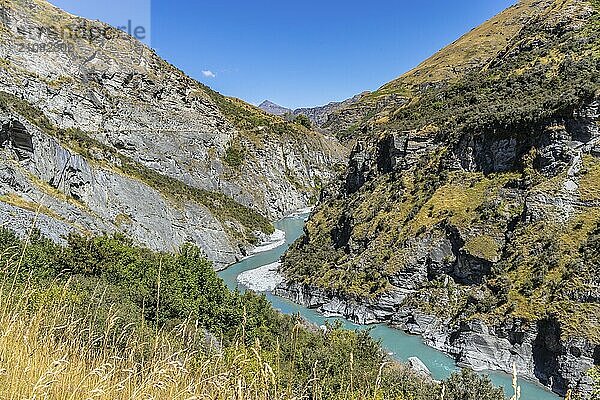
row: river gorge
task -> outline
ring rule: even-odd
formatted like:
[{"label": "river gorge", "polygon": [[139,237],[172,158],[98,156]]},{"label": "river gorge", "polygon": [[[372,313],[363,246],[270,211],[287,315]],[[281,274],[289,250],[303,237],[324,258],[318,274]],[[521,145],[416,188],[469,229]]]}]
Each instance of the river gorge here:
[{"label": "river gorge", "polygon": [[[388,326],[384,324],[364,325],[358,325],[339,317],[331,318],[323,315],[314,310],[307,308],[265,291],[265,295],[275,308],[286,314],[298,314],[311,323],[320,326],[327,322],[340,321],[346,329],[361,330],[368,329],[372,337],[380,341],[381,345],[394,359],[405,362],[412,357],[416,357],[426,365],[434,379],[445,379],[458,368],[454,359],[424,344],[419,336],[409,335],[400,330]],[[302,235],[305,221],[307,214],[298,214],[282,219],[274,225],[279,230],[285,232],[285,242],[279,241],[280,246],[252,255],[220,272],[220,276],[231,289],[248,290],[245,286],[238,283],[238,276],[242,273],[277,263],[280,258],[294,241]],[[520,380],[522,398],[530,400],[557,400],[558,396],[539,385],[532,382]],[[494,384],[503,387],[508,396],[512,395],[512,377],[503,373],[491,371],[487,373]]]}]

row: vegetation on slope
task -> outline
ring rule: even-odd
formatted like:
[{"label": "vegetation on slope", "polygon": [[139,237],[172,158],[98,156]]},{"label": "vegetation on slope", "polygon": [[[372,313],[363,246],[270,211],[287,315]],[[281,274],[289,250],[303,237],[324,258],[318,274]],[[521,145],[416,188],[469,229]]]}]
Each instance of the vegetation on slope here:
[{"label": "vegetation on slope", "polygon": [[[364,109],[361,122],[352,126],[350,130],[336,133],[342,137],[359,136],[366,131],[362,127],[371,123],[379,128],[420,129],[431,124],[445,125],[452,124],[474,129],[496,123],[502,129],[514,127],[511,123],[523,122],[527,124],[536,119],[570,111],[573,103],[595,91],[598,78],[598,14],[590,16],[590,12],[599,8],[597,0],[588,1],[572,0],[520,0],[518,3],[468,33],[423,62],[419,66],[362,98],[358,105],[343,111],[345,115],[353,108],[357,110]],[[528,95],[530,104],[520,103]],[[591,73],[591,79],[585,79]]]},{"label": "vegetation on slope", "polygon": [[[574,178],[580,185],[573,195],[574,211],[555,210],[554,217],[531,224],[524,218],[527,204],[531,205],[534,195],[561,203],[567,168],[551,172],[541,171],[542,159],[537,149],[566,129],[564,125],[582,105],[595,99],[600,87],[600,9],[597,3],[567,0],[522,3],[538,7],[504,48],[477,68],[469,68],[450,78],[435,78],[433,84],[420,86],[418,92],[384,116],[376,115],[361,130],[364,140],[376,148],[378,138],[392,133],[413,132],[429,135],[437,145],[430,155],[407,171],[376,173],[356,193],[346,193],[342,188],[327,197],[306,225],[307,236],[296,243],[286,257],[283,268],[291,280],[334,290],[347,296],[373,298],[393,288],[393,281],[398,274],[413,275],[418,271],[405,269],[418,263],[412,257],[437,238],[459,236],[458,253],[489,268],[480,281],[460,281],[443,286],[446,273],[452,274],[452,260],[442,260],[449,268],[445,271],[427,271],[424,284],[410,301],[410,305],[455,321],[476,318],[497,322],[511,316],[532,322],[545,318],[557,318],[564,336],[587,338],[600,345],[600,308],[594,295],[599,283],[593,269],[598,262],[597,254],[590,250],[600,222],[598,205],[597,158],[590,155],[583,156],[583,168]],[[492,173],[485,168],[455,171],[448,156],[462,141],[471,139],[485,143],[499,139],[514,140],[525,149],[509,170]]]},{"label": "vegetation on slope", "polygon": [[388,129],[410,130],[436,126],[445,133],[461,134],[465,132],[498,130],[502,133],[533,125],[537,122],[550,118],[559,118],[571,115],[574,108],[597,92],[600,80],[598,65],[600,56],[598,0],[588,2],[569,0],[543,0],[540,4],[530,0],[523,0],[442,50],[413,70],[371,94],[367,101],[392,93],[406,95],[406,103],[385,112],[386,117],[375,116],[376,123]]},{"label": "vegetation on slope", "polygon": [[[231,168],[229,172],[239,176],[244,172],[243,166],[256,158],[256,154],[262,152],[266,147],[271,149],[273,144],[277,144],[277,152],[281,152],[285,162],[285,173],[282,178],[301,193],[309,193],[312,198],[317,198],[319,191],[319,173],[301,177],[298,172],[288,167],[287,155],[298,156],[318,171],[328,170],[332,172],[338,169],[342,165],[335,162],[346,153],[346,149],[339,143],[316,132],[307,118],[297,118],[291,121],[278,116],[272,115],[239,99],[225,96],[200,83],[203,92],[216,104],[223,115],[237,128],[238,132],[224,154],[221,158],[225,165]],[[323,162],[319,156],[316,160],[313,156],[317,151],[322,153],[326,157]],[[331,165],[321,165],[328,160]]]},{"label": "vegetation on slope", "polygon": [[269,114],[236,98],[226,97],[219,93],[204,85],[201,85],[203,90],[218,107],[225,117],[235,126],[239,129],[242,134],[247,136],[254,132],[259,132],[265,134],[273,134],[278,136],[287,135],[299,138],[312,133],[300,120],[296,123],[289,122],[280,117]]},{"label": "vegetation on slope", "polygon": [[[502,173],[485,176],[481,173],[449,172],[441,170],[442,159],[438,156],[421,160],[414,174],[396,174],[384,175],[366,185],[364,189],[350,199],[334,199],[323,204],[320,209],[307,223],[306,229],[310,242],[297,242],[285,258],[286,273],[291,279],[320,287],[332,288],[353,296],[372,298],[390,290],[390,277],[406,268],[415,249],[409,245],[412,239],[429,236],[436,228],[445,231],[447,227],[454,227],[461,231],[485,232],[485,236],[478,234],[465,243],[465,249],[475,256],[492,261],[498,261],[501,249],[495,238],[503,236],[507,225],[523,211],[517,199],[510,201],[502,199],[503,187],[513,185],[519,181],[520,175],[513,173]],[[340,232],[348,228],[345,238]]]},{"label": "vegetation on slope", "polygon": [[[42,112],[25,101],[5,92],[0,92],[0,108],[9,109],[22,116],[45,133],[55,138],[64,146],[81,155],[90,161],[111,169],[115,169],[127,176],[138,179],[174,201],[188,200],[206,206],[216,218],[223,222],[234,220],[242,224],[247,230],[241,234],[241,238],[250,241],[254,240],[252,232],[257,230],[270,234],[274,229],[269,220],[256,211],[242,205],[222,193],[212,192],[190,186],[178,180],[159,173],[121,154],[114,149],[97,141],[81,130],[75,129],[60,129],[54,126]],[[239,237],[240,233],[233,230],[232,234]]]},{"label": "vegetation on slope", "polygon": [[438,82],[451,81],[462,78],[465,73],[475,70],[480,70],[491,62],[499,54],[513,47],[515,38],[520,34],[522,30],[532,24],[540,15],[542,9],[555,0],[543,0],[542,4],[533,0],[520,0],[514,5],[472,30],[413,69],[400,77],[386,84],[371,96],[376,97],[392,93],[410,93],[420,85]]},{"label": "vegetation on slope", "polygon": [[298,317],[284,316],[273,310],[264,296],[229,291],[196,247],[185,245],[178,254],[155,253],[132,245],[130,241],[120,236],[89,238],[70,236],[68,247],[61,247],[35,233],[25,242],[6,230],[0,230],[0,331],[0,398],[139,399],[143,398],[170,399],[210,398],[217,399],[438,399],[443,389],[448,400],[501,400],[502,390],[492,388],[488,380],[465,370],[439,385],[386,358],[377,344],[364,332],[350,332],[331,325],[326,332],[305,325]]},{"label": "vegetation on slope", "polygon": [[[526,29],[522,33],[528,41],[540,40],[544,45],[537,45],[534,51],[522,51],[507,59],[496,60],[493,68],[468,74],[457,82],[438,88],[428,89],[406,106],[396,111],[391,120],[392,127],[404,130],[422,129],[427,126],[436,125],[443,132],[457,137],[467,132],[493,132],[497,134],[508,133],[513,134],[521,130],[534,130],[543,120],[568,118],[573,115],[573,111],[585,101],[592,98],[600,86],[600,73],[598,67],[600,56],[597,46],[600,41],[600,31],[595,22],[591,22],[594,28],[593,32],[587,30],[585,36],[579,32],[571,32],[558,36],[550,32],[538,33],[535,25]],[[521,44],[532,46],[532,42]]]}]

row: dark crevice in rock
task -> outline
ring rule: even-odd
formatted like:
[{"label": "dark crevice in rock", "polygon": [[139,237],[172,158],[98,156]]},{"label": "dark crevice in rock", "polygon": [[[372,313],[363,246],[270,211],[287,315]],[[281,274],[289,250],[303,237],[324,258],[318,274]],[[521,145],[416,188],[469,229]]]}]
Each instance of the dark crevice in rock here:
[{"label": "dark crevice in rock", "polygon": [[10,121],[3,123],[0,132],[0,146],[10,146],[15,152],[20,161],[31,158],[31,155],[34,151],[32,136],[28,132],[25,126],[17,120],[10,120]]},{"label": "dark crevice in rock", "polygon": [[394,171],[398,165],[398,160],[403,158],[407,155],[408,138],[403,135],[390,135],[381,140],[378,144],[377,157],[377,166],[378,170],[381,174],[385,174]]},{"label": "dark crevice in rock", "polygon": [[560,373],[559,356],[565,353],[565,349],[561,343],[561,330],[559,322],[552,318],[547,318],[537,322],[537,335],[533,343],[533,350],[534,372],[535,376],[545,385],[552,388],[552,390],[558,393],[566,393],[566,383]]},{"label": "dark crevice in rock", "polygon": [[352,194],[358,191],[365,183],[367,179],[366,176],[369,167],[367,161],[368,161],[363,153],[365,150],[365,146],[363,142],[358,142],[352,151],[348,167],[348,172],[346,176],[345,187],[346,194]]},{"label": "dark crevice in rock", "polygon": [[481,284],[486,276],[490,274],[492,269],[493,263],[487,260],[482,259],[469,254],[463,250],[465,243],[457,227],[446,225],[446,235],[451,244],[453,253],[456,258],[456,261],[447,272],[456,282],[467,285],[474,285]]},{"label": "dark crevice in rock", "polygon": [[344,248],[345,252],[349,252],[349,247],[348,245],[351,237],[352,229],[353,224],[352,217],[344,213],[340,218],[336,226],[331,232],[331,238],[335,248],[338,249]]}]

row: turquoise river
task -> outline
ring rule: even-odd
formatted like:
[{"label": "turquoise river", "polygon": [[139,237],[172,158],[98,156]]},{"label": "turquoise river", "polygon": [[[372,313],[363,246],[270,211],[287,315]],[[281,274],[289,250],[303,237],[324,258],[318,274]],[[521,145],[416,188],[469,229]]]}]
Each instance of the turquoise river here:
[{"label": "turquoise river", "polygon": [[[457,369],[455,362],[452,358],[440,352],[425,345],[419,336],[412,336],[383,324],[367,326],[360,326],[340,318],[327,318],[315,311],[293,303],[270,293],[265,294],[275,308],[286,314],[299,314],[308,321],[317,325],[322,325],[327,321],[340,320],[347,329],[358,330],[369,329],[372,337],[380,341],[383,348],[395,358],[401,361],[405,361],[410,357],[415,356],[422,360],[430,370],[435,379],[444,379]],[[243,272],[276,262],[296,239],[302,235],[306,214],[287,218],[276,223],[276,227],[286,232],[286,242],[277,248],[249,257],[219,273],[221,277],[231,289],[237,288],[245,290],[237,284],[237,276]],[[559,397],[541,386],[527,381],[520,381],[522,400],[557,400]],[[489,372],[490,377],[494,384],[504,387],[507,394],[512,394],[512,378],[508,375],[496,372]]]}]

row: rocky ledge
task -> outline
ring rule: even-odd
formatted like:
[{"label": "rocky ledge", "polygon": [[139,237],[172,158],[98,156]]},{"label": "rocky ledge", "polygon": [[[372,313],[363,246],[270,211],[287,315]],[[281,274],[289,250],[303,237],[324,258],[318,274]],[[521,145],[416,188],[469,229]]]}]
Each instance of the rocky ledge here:
[{"label": "rocky ledge", "polygon": [[[497,313],[492,311],[504,304],[495,296],[503,290],[487,285],[496,277],[515,283],[506,273],[520,268],[521,257],[533,259],[544,250],[551,258],[565,251],[567,244],[523,254],[512,252],[530,243],[537,245],[545,241],[536,232],[551,226],[548,235],[557,235],[563,225],[575,226],[574,220],[593,221],[599,206],[596,186],[585,186],[593,180],[600,140],[598,125],[600,101],[595,97],[559,123],[551,121],[532,128],[530,135],[512,137],[464,135],[444,152],[434,136],[417,132],[399,132],[383,135],[373,142],[358,140],[352,152],[346,173],[335,188],[326,188],[320,203],[306,225],[304,237],[295,244],[284,258],[281,271],[293,282],[280,284],[275,293],[328,315],[341,316],[360,324],[387,323],[412,334],[421,335],[427,344],[454,357],[458,363],[479,370],[496,370],[510,373],[515,363],[519,375],[539,382],[562,395],[569,389],[590,394],[593,384],[587,371],[600,364],[600,348],[592,331],[597,324],[594,311],[599,294],[594,272],[581,278],[585,282],[570,301],[579,302],[581,313],[573,317],[555,306],[557,302],[549,298],[547,312],[535,314],[535,306],[523,308],[520,313],[513,312],[514,303]],[[433,194],[417,193],[416,198],[428,198],[426,205],[419,205],[398,182],[419,170],[419,162],[433,154],[442,154],[444,174],[473,178],[470,184],[446,183]],[[377,290],[379,282],[363,278],[374,271],[385,275],[385,294],[367,299],[369,291],[353,292],[364,297],[354,297],[336,290],[353,291],[343,287],[322,289],[331,282],[316,279],[330,271],[341,274],[355,270],[354,280],[363,280]],[[590,252],[598,248],[591,229],[582,243],[568,252],[584,254],[580,264],[592,271],[595,265]],[[528,184],[522,161],[533,149],[537,155],[534,164],[541,184]],[[483,190],[474,196],[473,188],[486,179],[495,190]],[[521,177],[516,181],[489,181],[512,173]],[[410,204],[415,212],[403,213],[402,208],[393,206]],[[491,308],[486,309],[484,292],[492,299]],[[455,295],[464,299],[458,306],[449,297]],[[531,279],[531,271],[517,271],[526,279]],[[513,212],[505,212],[507,204],[514,204]],[[548,265],[548,259],[541,259],[538,265]],[[394,272],[388,273],[384,267],[392,265]],[[569,331],[572,322],[580,326]],[[463,204],[460,196],[470,200]]]},{"label": "rocky ledge", "polygon": [[480,320],[473,320],[456,325],[432,315],[415,310],[403,305],[407,292],[399,291],[385,294],[374,299],[362,300],[317,287],[284,281],[274,290],[275,294],[331,317],[342,317],[359,324],[386,323],[409,334],[422,336],[424,343],[453,357],[458,365],[478,371],[500,371],[510,374],[516,365],[518,375],[526,379],[538,382],[563,396],[569,387],[587,395],[593,391],[593,382],[587,373],[600,355],[600,349],[584,339],[563,341],[560,334],[560,324],[548,318],[533,325],[518,319],[507,320],[502,325],[493,327]]}]

